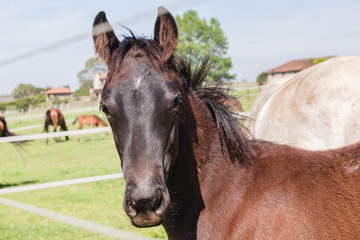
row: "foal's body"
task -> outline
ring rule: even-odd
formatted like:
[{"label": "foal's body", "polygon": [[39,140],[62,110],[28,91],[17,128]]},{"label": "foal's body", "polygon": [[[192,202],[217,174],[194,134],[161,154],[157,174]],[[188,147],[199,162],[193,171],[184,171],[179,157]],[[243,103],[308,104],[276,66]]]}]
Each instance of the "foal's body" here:
[{"label": "foal's body", "polygon": [[[203,239],[358,239],[360,235],[358,224],[360,220],[360,148],[359,143],[337,150],[313,152],[256,140],[250,141],[250,146],[254,159],[249,166],[233,163],[219,153],[220,139],[207,137],[216,135],[217,129],[214,123],[210,121],[205,126],[197,125],[197,131],[192,133],[185,129],[180,130],[180,141],[179,156],[173,168],[179,171],[170,173],[168,186],[171,198],[175,203],[175,208],[181,206],[185,214],[180,219],[176,218],[164,223],[170,239]],[[195,123],[203,123],[202,118],[209,118],[210,112],[195,115]],[[200,186],[196,190],[176,187],[193,183],[200,182]],[[194,133],[197,137],[197,142],[189,146]],[[188,169],[193,169],[192,173],[187,173]],[[188,148],[193,149],[193,154],[189,152]]]},{"label": "foal's body", "polygon": [[[360,182],[359,167],[359,145],[348,150],[347,154],[352,155],[355,161],[344,165],[339,164],[340,158],[324,153],[306,153],[287,147],[280,148],[269,143],[266,148],[263,143],[256,153],[256,162],[246,169],[232,164],[226,167],[222,163],[223,169],[216,179],[209,178],[204,185],[204,189],[211,189],[202,193],[206,207],[200,215],[198,226],[200,239],[269,239],[268,237],[279,239],[307,239],[358,239],[360,235],[358,224],[360,220],[359,187],[355,186]],[[214,227],[222,222],[229,224],[234,227],[226,228]],[[227,183],[226,187],[216,184],[220,180]],[[212,176],[217,173],[208,171],[206,176]],[[318,159],[318,164],[314,164],[314,159]],[[230,198],[238,200],[229,202]],[[201,229],[208,229],[202,233]],[[276,165],[273,164],[276,158]]]},{"label": "foal's body", "polygon": [[108,66],[109,73],[106,79],[100,106],[112,127],[115,145],[119,154],[126,184],[123,206],[133,225],[139,227],[149,227],[163,224],[169,239],[201,240],[214,239],[360,239],[360,219],[360,143],[342,149],[319,152],[313,152],[257,140],[250,140],[239,126],[237,120],[222,103],[229,97],[219,88],[200,88],[209,70],[207,59],[192,72],[194,68],[184,61],[175,58],[173,54],[177,46],[178,34],[175,20],[167,10],[160,7],[154,30],[154,39],[127,37],[120,42],[108,22],[104,12],[99,12],[94,21],[94,40],[96,51]]}]

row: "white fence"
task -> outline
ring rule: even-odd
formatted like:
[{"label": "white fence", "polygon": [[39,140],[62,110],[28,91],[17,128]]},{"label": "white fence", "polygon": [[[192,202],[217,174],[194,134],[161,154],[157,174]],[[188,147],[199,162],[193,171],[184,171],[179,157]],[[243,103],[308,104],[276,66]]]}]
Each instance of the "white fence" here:
[{"label": "white fence", "polygon": [[100,127],[96,128],[79,130],[64,131],[60,132],[43,133],[39,134],[23,135],[4,137],[0,138],[0,143],[8,143],[21,141],[25,141],[41,139],[57,137],[71,136],[78,135],[89,134],[105,132],[111,132],[111,128],[109,127]]}]

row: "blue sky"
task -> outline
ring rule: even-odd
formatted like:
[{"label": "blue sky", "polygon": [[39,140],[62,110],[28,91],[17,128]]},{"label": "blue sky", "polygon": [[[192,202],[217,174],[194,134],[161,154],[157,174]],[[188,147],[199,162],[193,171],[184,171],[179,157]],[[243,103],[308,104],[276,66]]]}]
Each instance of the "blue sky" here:
[{"label": "blue sky", "polygon": [[[106,12],[108,19],[118,35],[122,34],[118,21],[131,29],[138,35],[152,36],[153,28],[157,12],[157,7],[161,5],[167,7],[174,16],[190,9],[196,10],[201,18],[209,19],[213,17],[218,19],[229,43],[228,55],[232,58],[233,66],[232,72],[237,74],[237,81],[255,81],[257,76],[262,72],[294,59],[339,55],[360,55],[360,1],[356,0],[335,1],[331,0],[304,0],[300,1],[282,0],[263,1],[257,0],[252,1],[234,0],[185,0],[181,1],[135,0],[76,0],[51,0],[0,0],[0,62],[24,53],[91,30],[93,20],[97,13],[102,10]],[[69,85],[73,91],[79,88],[77,74],[84,66],[85,61],[94,56],[94,49],[90,33],[88,37],[74,43],[39,55],[6,65],[0,67],[1,81],[0,94],[10,94],[19,83],[30,83],[38,87]],[[126,20],[131,17],[142,12],[148,12],[133,20]]]}]

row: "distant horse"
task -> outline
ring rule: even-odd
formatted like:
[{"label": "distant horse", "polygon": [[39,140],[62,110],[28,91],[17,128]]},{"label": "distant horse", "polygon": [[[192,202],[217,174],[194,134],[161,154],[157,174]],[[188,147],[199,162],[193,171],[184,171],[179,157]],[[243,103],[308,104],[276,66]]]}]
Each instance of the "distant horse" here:
[{"label": "distant horse", "polygon": [[169,239],[360,239],[360,143],[336,150],[314,152],[258,140],[249,139],[245,131],[238,125],[237,120],[221,102],[228,97],[220,88],[200,88],[209,70],[207,57],[199,67],[193,67],[179,57],[173,55],[178,43],[178,32],[174,18],[165,8],[161,7],[155,24],[154,39],[137,38],[133,36],[125,37],[120,43],[108,22],[104,12],[99,12],[94,21],[94,40],[96,51],[108,66],[109,71],[100,104],[111,126],[116,147],[119,154],[126,183],[123,206],[133,225],[140,227],[148,227],[163,224]]},{"label": "distant horse", "polygon": [[230,97],[230,96],[226,99],[225,99],[223,103],[230,111],[237,112],[239,113],[244,111],[242,107],[242,105],[238,99],[234,97]]},{"label": "distant horse", "polygon": [[[48,109],[45,116],[45,120],[44,131],[49,132],[49,125],[52,125],[54,128],[54,132],[56,132],[57,127],[60,126],[60,130],[65,131],[69,130],[67,129],[64,117],[60,110],[56,109]],[[66,140],[66,141],[70,138],[67,136],[65,136]],[[46,139],[46,143],[48,144],[48,139]]]},{"label": "distant horse", "polygon": [[[4,117],[2,116],[0,116],[0,137],[4,137],[15,136],[17,135],[13,133],[8,130],[7,123]],[[22,141],[17,141],[11,142],[16,148],[19,153],[21,154],[21,151],[26,149],[23,148],[26,143],[28,143],[28,141],[26,140],[20,140]],[[23,157],[22,155],[21,157]]]},{"label": "distant horse", "polygon": [[[80,115],[74,120],[73,125],[77,122],[78,122],[78,128],[76,129],[80,129],[84,126],[82,125],[89,125],[93,128],[98,127],[99,125],[103,127],[107,127],[107,123],[106,125],[105,122],[97,116],[95,115]],[[78,139],[78,141],[81,141],[81,137],[79,134]],[[92,134],[92,141],[94,141],[94,134]],[[108,134],[107,131],[106,134]],[[104,139],[104,136],[103,137]]]},{"label": "distant horse", "polygon": [[14,134],[8,130],[7,125],[7,123],[4,117],[2,116],[0,116],[0,137],[12,136],[16,135]]},{"label": "distant horse", "polygon": [[326,61],[306,69],[295,75],[283,83],[270,84],[270,90],[264,89],[262,93],[258,96],[251,109],[247,125],[255,138],[272,141],[279,143],[292,145],[298,147],[311,150],[321,150],[337,148],[351,144],[360,140],[360,65],[360,57],[335,57]]}]

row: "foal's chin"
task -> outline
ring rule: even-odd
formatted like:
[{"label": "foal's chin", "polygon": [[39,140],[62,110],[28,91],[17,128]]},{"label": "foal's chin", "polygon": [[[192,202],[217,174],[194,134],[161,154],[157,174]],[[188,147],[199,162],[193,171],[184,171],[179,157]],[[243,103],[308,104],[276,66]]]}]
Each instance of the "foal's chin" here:
[{"label": "foal's chin", "polygon": [[145,211],[147,212],[142,212],[138,213],[133,217],[131,219],[132,224],[136,227],[142,227],[140,228],[157,226],[161,224],[162,224],[163,221],[162,216],[153,211]]}]

